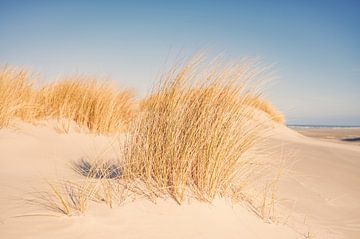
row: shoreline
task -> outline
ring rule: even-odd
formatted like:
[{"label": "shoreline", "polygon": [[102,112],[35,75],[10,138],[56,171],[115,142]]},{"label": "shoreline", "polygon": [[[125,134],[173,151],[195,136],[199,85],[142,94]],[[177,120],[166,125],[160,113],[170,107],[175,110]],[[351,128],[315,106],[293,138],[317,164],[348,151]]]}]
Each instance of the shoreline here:
[{"label": "shoreline", "polygon": [[301,134],[308,137],[318,139],[324,141],[339,143],[341,144],[356,145],[360,146],[360,128],[355,127],[351,128],[328,128],[322,127],[324,128],[290,128]]},{"label": "shoreline", "polygon": [[310,125],[304,124],[287,124],[286,126],[290,128],[295,130],[300,129],[360,129],[360,125],[314,125],[308,124]]}]

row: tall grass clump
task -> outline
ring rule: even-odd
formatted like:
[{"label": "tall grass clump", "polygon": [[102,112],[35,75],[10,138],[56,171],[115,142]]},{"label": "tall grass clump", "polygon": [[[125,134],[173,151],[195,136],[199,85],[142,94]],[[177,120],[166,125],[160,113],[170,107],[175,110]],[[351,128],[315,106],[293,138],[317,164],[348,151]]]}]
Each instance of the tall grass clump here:
[{"label": "tall grass clump", "polygon": [[162,80],[151,95],[157,96],[146,102],[146,109],[141,112],[131,125],[125,145],[124,178],[131,181],[141,182],[145,189],[157,196],[164,193],[169,195],[181,204],[186,195],[191,195],[200,200],[211,201],[217,196],[229,195],[234,189],[238,190],[247,183],[248,177],[259,165],[246,154],[262,139],[268,127],[259,120],[254,120],[258,111],[254,106],[251,95],[258,95],[257,82],[265,75],[263,69],[250,62],[244,62],[238,65],[224,66],[217,64],[205,67],[202,60],[195,60],[180,68],[171,70]]},{"label": "tall grass clump", "polygon": [[31,116],[32,112],[30,112],[30,103],[33,96],[33,92],[32,85],[29,81],[29,74],[27,71],[9,67],[5,67],[0,70],[0,128],[7,127],[12,120],[17,117],[27,121]]},{"label": "tall grass clump", "polygon": [[67,120],[73,121],[79,125],[88,128],[91,133],[104,134],[123,132],[134,114],[134,106],[133,93],[128,90],[121,91],[114,85],[106,81],[101,82],[93,78],[83,77],[71,77],[61,81],[40,87],[34,87],[33,82],[30,81],[30,74],[25,70],[9,67],[4,67],[0,69],[0,128],[7,127],[12,120],[19,119],[26,122],[33,123],[42,120],[53,119],[62,121]]},{"label": "tall grass clump", "polygon": [[133,115],[133,94],[129,91],[120,91],[113,85],[106,82],[100,82],[95,80],[82,77],[76,77],[57,82],[44,87],[39,90],[37,97],[37,106],[38,110],[37,114],[39,118],[46,118],[67,119],[75,121],[78,125],[86,127],[93,133],[106,134],[111,133],[115,133],[123,131]]}]

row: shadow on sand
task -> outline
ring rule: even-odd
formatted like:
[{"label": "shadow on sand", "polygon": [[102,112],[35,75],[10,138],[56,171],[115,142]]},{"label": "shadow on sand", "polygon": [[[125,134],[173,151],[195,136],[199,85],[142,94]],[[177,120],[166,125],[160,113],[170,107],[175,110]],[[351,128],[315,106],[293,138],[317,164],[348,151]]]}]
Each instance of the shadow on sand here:
[{"label": "shadow on sand", "polygon": [[352,138],[345,138],[341,139],[342,141],[351,142],[360,142],[360,137],[354,137]]},{"label": "shadow on sand", "polygon": [[86,177],[99,178],[109,178],[111,179],[120,178],[122,174],[122,171],[120,167],[115,163],[108,162],[96,163],[98,162],[93,163],[85,159],[82,159],[77,162],[73,162],[72,168],[78,173]]}]

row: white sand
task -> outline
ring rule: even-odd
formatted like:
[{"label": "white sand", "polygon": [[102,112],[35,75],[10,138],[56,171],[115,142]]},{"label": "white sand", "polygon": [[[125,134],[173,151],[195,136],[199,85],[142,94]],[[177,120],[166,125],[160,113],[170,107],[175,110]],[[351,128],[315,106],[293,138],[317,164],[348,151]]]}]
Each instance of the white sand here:
[{"label": "white sand", "polygon": [[287,163],[292,171],[284,177],[280,187],[279,197],[280,201],[279,215],[289,217],[285,220],[288,225],[265,223],[240,205],[233,206],[224,200],[218,199],[212,205],[196,202],[180,206],[171,200],[160,201],[156,205],[144,199],[126,203],[111,209],[101,204],[91,204],[85,215],[69,217],[54,214],[58,216],[32,215],[36,213],[49,213],[42,209],[31,207],[22,200],[27,197],[29,192],[36,190],[45,190],[44,179],[74,178],[79,177],[70,168],[70,163],[84,157],[92,157],[99,154],[106,158],[115,158],[118,154],[114,139],[70,132],[66,135],[61,135],[46,127],[23,125],[18,129],[0,129],[0,238],[144,238],[303,238],[304,233],[310,232],[318,238],[360,238],[360,232],[360,151],[360,147],[356,145],[348,145],[325,142],[308,138],[284,127],[278,127],[271,141],[276,150],[274,157],[288,157]]}]

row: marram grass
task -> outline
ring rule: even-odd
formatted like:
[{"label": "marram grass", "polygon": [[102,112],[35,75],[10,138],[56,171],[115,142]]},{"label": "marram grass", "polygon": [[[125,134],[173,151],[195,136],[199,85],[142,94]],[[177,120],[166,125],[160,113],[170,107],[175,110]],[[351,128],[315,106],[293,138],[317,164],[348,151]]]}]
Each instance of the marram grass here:
[{"label": "marram grass", "polygon": [[262,71],[249,64],[244,64],[222,68],[218,66],[213,69],[201,70],[201,62],[194,61],[180,69],[172,71],[163,78],[159,86],[152,95],[152,99],[147,101],[141,113],[134,121],[130,128],[125,148],[124,179],[143,182],[149,192],[166,193],[180,203],[190,194],[201,200],[211,201],[217,196],[227,195],[246,180],[243,176],[256,169],[257,164],[244,156],[253,146],[260,141],[268,127],[259,120],[254,120],[259,110],[255,107],[256,103],[250,95],[257,95],[256,82],[262,75]]},{"label": "marram grass", "polygon": [[128,90],[118,90],[116,86],[108,82],[104,82],[88,77],[73,77],[37,88],[31,83],[30,74],[26,71],[8,67],[0,70],[0,128],[7,127],[13,120],[17,118],[26,122],[35,123],[40,120],[54,119],[61,120],[65,119],[73,121],[80,126],[88,128],[91,133],[106,134],[124,132],[134,113],[134,106],[133,93]]},{"label": "marram grass", "polygon": [[44,117],[60,119],[64,118],[72,120],[81,126],[86,127],[93,133],[97,133],[102,134],[124,132],[126,126],[133,115],[133,94],[129,91],[118,91],[115,86],[107,82],[100,82],[92,79],[81,77],[73,77],[73,78],[54,83],[44,87],[39,90],[37,96],[37,105],[38,117],[42,118]]},{"label": "marram grass", "polygon": [[30,107],[31,99],[33,99],[33,92],[32,85],[29,81],[29,73],[24,70],[18,70],[14,68],[6,68],[8,67],[0,69],[0,128],[7,127],[11,122],[15,118],[19,118],[23,120],[29,120]]},{"label": "marram grass", "polygon": [[[120,133],[126,131],[127,126],[134,117],[137,112],[136,106],[132,92],[128,90],[119,90],[115,85],[110,82],[97,80],[93,78],[81,76],[68,77],[61,81],[39,87],[34,87],[34,81],[31,74],[26,70],[8,67],[3,67],[0,71],[0,128],[8,127],[11,122],[15,119],[19,119],[26,122],[35,123],[40,120],[55,119],[60,121],[69,120],[74,122],[82,127],[88,128],[91,133],[103,134]],[[280,123],[284,123],[284,118],[282,114],[268,102],[253,94],[241,103],[258,109],[266,113],[274,121]],[[163,97],[164,92],[160,91],[140,102],[140,108],[143,112],[158,97]],[[195,87],[187,92],[189,100],[203,90]],[[222,73],[224,76],[218,76],[223,78],[234,73],[231,69]],[[207,92],[214,90],[218,90],[215,85],[209,85]],[[213,69],[214,76],[220,72],[216,69]],[[230,91],[228,97],[233,97]],[[244,82],[250,80],[244,78]],[[252,77],[249,74],[247,78]],[[229,90],[224,88],[223,91]]]}]

